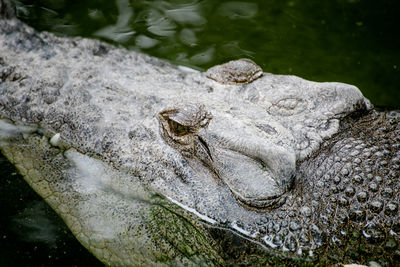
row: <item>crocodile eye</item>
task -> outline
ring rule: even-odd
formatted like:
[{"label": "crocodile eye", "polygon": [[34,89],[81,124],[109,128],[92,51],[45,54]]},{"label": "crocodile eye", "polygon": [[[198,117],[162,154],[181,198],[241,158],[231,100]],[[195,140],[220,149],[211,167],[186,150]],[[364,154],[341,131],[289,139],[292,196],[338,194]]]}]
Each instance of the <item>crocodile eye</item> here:
[{"label": "crocodile eye", "polygon": [[189,132],[189,127],[183,125],[176,122],[177,121],[169,120],[169,125],[171,132],[178,136],[182,136],[188,134]]}]

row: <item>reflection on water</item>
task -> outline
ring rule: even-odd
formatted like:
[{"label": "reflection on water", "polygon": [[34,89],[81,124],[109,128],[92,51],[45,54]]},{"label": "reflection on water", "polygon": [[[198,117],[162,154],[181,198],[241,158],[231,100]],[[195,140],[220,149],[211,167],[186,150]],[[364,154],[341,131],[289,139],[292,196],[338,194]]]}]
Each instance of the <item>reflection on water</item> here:
[{"label": "reflection on water", "polygon": [[256,3],[242,2],[225,2],[227,3],[222,3],[218,9],[218,13],[222,16],[231,19],[248,19],[252,18],[256,14],[258,10],[258,6]]},{"label": "reflection on water", "polygon": [[118,14],[116,23],[112,25],[108,25],[101,29],[100,29],[92,34],[95,36],[107,38],[116,42],[125,43],[129,42],[132,38],[135,33],[135,31],[130,27],[129,23],[133,15],[133,11],[130,5],[128,0],[117,0]]},{"label": "reflection on water", "polygon": [[354,84],[359,87],[374,104],[384,106],[400,106],[400,35],[396,34],[400,23],[400,1],[394,0],[381,1],[369,0],[334,0],[330,1],[308,0],[254,0],[250,1],[176,0],[165,1],[131,0],[73,1],[19,0],[18,16],[40,30],[48,30],[64,35],[77,35],[103,39],[180,64],[203,70],[226,61],[243,57],[249,57],[258,63],[267,72],[298,75],[307,79],[319,81],[338,81]]},{"label": "reflection on water", "polygon": [[48,218],[46,214],[46,210],[47,206],[43,201],[33,201],[30,203],[28,203],[27,207],[14,217],[12,221],[12,226],[19,237],[19,239],[23,240],[27,242],[41,242],[46,244],[50,247],[55,247],[57,238],[56,227],[54,223]]}]

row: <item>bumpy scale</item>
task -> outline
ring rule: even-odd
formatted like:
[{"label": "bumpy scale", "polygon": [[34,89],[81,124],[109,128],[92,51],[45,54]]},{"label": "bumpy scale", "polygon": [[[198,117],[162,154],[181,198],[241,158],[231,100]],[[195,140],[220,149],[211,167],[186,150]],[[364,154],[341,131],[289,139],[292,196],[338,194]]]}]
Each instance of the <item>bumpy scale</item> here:
[{"label": "bumpy scale", "polygon": [[224,64],[215,66],[207,70],[206,75],[207,77],[216,81],[223,84],[241,84],[250,83],[259,78],[264,74],[260,66],[259,67],[256,63],[249,59],[242,58],[238,60],[230,61]]}]

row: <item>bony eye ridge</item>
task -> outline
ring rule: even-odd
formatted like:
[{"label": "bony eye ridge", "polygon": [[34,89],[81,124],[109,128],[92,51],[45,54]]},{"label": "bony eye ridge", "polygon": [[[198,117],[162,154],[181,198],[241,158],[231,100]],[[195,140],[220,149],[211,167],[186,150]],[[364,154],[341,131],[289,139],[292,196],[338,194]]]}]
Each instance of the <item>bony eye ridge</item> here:
[{"label": "bony eye ridge", "polygon": [[196,146],[195,142],[200,130],[207,127],[212,118],[211,113],[207,112],[204,105],[194,104],[180,104],[164,110],[159,113],[158,117],[161,127],[161,132],[167,144],[178,150],[186,155],[193,155]]}]

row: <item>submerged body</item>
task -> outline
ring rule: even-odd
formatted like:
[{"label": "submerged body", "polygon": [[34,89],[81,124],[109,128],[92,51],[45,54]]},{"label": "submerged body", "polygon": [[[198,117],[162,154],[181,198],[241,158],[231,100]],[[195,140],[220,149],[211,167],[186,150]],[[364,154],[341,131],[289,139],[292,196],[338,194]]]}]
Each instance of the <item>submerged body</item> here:
[{"label": "submerged body", "polygon": [[[232,65],[216,67],[206,73],[186,72],[163,61],[91,40],[59,38],[47,33],[39,34],[16,20],[0,20],[0,115],[3,119],[1,148],[35,190],[57,211],[80,241],[102,261],[111,265],[191,263],[226,264],[232,259],[244,263],[277,263],[283,250],[291,258],[326,260],[323,252],[308,258],[325,247],[338,248],[339,262],[348,261],[347,246],[362,246],[364,233],[365,242],[379,243],[373,250],[390,241],[390,248],[382,254],[385,261],[392,261],[399,250],[399,131],[399,116],[397,112],[385,113],[376,112],[356,87],[339,83],[313,83],[297,77],[261,73],[259,68],[246,65],[238,68]],[[246,253],[239,254],[241,247],[228,246],[236,242],[247,247]],[[351,242],[352,230],[361,235],[356,242]]]}]

